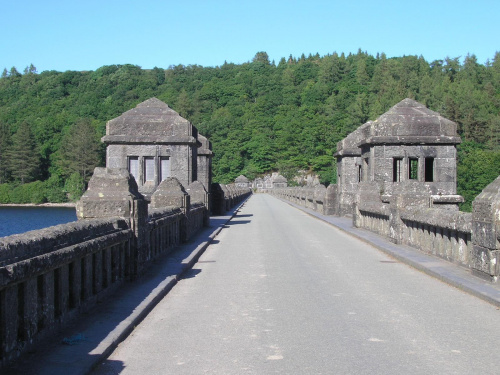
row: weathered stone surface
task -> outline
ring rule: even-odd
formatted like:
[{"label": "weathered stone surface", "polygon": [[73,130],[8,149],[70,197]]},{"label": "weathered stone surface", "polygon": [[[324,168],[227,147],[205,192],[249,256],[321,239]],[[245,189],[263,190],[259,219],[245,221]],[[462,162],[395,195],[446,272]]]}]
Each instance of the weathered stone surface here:
[{"label": "weathered stone surface", "polygon": [[325,200],[326,188],[324,185],[320,184],[314,187],[313,200],[314,198],[314,209],[320,213],[324,213],[324,204]]},{"label": "weathered stone surface", "polygon": [[335,215],[339,216],[339,202],[338,185],[336,184],[332,184],[327,187],[325,194],[324,213],[326,215]]},{"label": "weathered stone surface", "polygon": [[202,203],[208,206],[208,193],[202,183],[198,181],[196,181],[186,187],[185,191],[189,194],[191,203]]},{"label": "weathered stone surface", "polygon": [[154,193],[151,198],[151,202],[150,207],[153,209],[172,206],[181,208],[185,212],[189,211],[190,202],[190,198],[188,194],[185,190],[183,186],[178,179],[174,177],[170,177],[160,183],[160,184]]},{"label": "weathered stone surface", "polygon": [[196,205],[197,203],[202,204],[205,208],[203,222],[205,226],[208,226],[210,221],[210,197],[208,193],[202,183],[198,181],[195,181],[186,188],[186,192],[189,194],[191,203]]},{"label": "weathered stone surface", "polygon": [[277,172],[273,172],[271,175],[267,175],[262,178],[256,178],[253,183],[253,188],[259,191],[264,191],[268,189],[285,188],[289,185],[285,177],[281,175]]},{"label": "weathered stone surface", "polygon": [[121,230],[126,230],[128,227],[127,221],[117,218],[104,219],[82,220],[75,222],[69,223],[0,238],[0,267],[5,265],[35,257],[49,252],[53,252],[62,248],[87,241],[92,238],[102,236]]},{"label": "weathered stone surface", "polygon": [[142,137],[149,138],[151,143],[162,143],[165,138],[174,141],[189,139],[194,143],[193,132],[192,125],[185,119],[172,109],[165,103],[155,98],[151,98],[139,104],[134,108],[124,113],[115,119],[108,121],[106,128],[106,136],[102,138],[105,143],[117,141],[117,136],[129,136],[129,138]]},{"label": "weathered stone surface", "polygon": [[211,211],[213,215],[223,215],[226,211],[226,207],[224,191],[223,192],[221,184],[213,183],[215,184],[212,184],[211,192],[212,202],[211,207]]},{"label": "weathered stone surface", "polygon": [[238,187],[247,188],[251,186],[251,184],[247,177],[243,176],[245,175],[239,175],[235,180],[235,185]]},{"label": "weathered stone surface", "polygon": [[473,210],[472,217],[473,221],[472,234],[473,247],[472,262],[472,267],[477,271],[495,279],[500,275],[500,176],[485,188],[476,198],[473,203]]},{"label": "weathered stone surface", "polygon": [[197,151],[197,172],[196,170],[197,180],[199,181],[204,185],[206,192],[210,193],[212,182],[212,159],[213,155],[211,142],[207,138],[200,134],[198,134],[198,140],[201,144]]},{"label": "weathered stone surface", "polygon": [[[382,194],[391,195],[400,183],[407,181],[416,181],[431,188],[435,195],[456,195],[456,144],[461,143],[456,131],[456,124],[412,99],[405,99],[380,116],[377,120],[368,122],[349,135],[337,145],[337,162],[339,193],[339,215],[346,215],[351,211],[359,181],[369,181],[378,183],[382,189]],[[456,210],[456,205],[439,204],[435,206]]]},{"label": "weathered stone surface", "polygon": [[[370,134],[366,142],[375,141],[377,137],[399,138],[399,141],[390,143],[403,143],[405,139],[409,139],[413,136],[420,140],[424,137],[432,137],[432,139],[427,139],[423,142],[416,140],[414,141],[418,143],[446,143],[448,139],[457,137],[456,131],[457,127],[456,123],[445,118],[412,99],[406,98],[394,106],[372,123],[369,130]],[[458,138],[450,143],[461,142]]]},{"label": "weathered stone surface", "polygon": [[89,182],[88,189],[83,195],[76,206],[77,215],[78,219],[100,218],[107,217],[130,217],[133,210],[133,201],[144,199],[138,191],[136,182],[126,169],[121,169],[99,168],[94,169],[94,174]]}]

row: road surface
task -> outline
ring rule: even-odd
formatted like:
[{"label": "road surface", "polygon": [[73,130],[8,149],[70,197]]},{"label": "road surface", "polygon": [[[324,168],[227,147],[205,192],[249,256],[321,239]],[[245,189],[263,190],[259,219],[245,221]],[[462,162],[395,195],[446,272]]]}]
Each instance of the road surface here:
[{"label": "road surface", "polygon": [[500,354],[497,343],[500,333],[500,310],[495,307],[394,260],[371,246],[269,195],[257,194],[251,198],[208,248],[194,267],[102,365],[93,374],[403,374],[500,374]]}]

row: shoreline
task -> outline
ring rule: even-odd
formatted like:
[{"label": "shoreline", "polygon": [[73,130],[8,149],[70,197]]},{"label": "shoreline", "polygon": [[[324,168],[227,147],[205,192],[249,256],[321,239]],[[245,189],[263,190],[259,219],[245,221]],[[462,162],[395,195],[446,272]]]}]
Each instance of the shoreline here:
[{"label": "shoreline", "polygon": [[25,204],[0,204],[0,208],[3,207],[61,207],[76,208],[76,203],[68,202],[64,203],[49,203],[35,204],[31,203]]}]

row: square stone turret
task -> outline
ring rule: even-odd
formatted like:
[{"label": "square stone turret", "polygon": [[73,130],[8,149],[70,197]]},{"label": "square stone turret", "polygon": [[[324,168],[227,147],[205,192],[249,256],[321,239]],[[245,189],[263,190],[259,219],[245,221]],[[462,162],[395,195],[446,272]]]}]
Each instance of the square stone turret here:
[{"label": "square stone turret", "polygon": [[235,185],[240,188],[248,188],[252,185],[251,184],[247,177],[243,175],[239,175],[235,180]]},{"label": "square stone turret", "polygon": [[[374,121],[369,121],[338,143],[336,152],[341,215],[351,213],[353,200],[359,182],[371,182],[377,185],[382,195],[391,195],[396,185],[408,181],[421,183],[427,186],[435,196],[454,196],[456,192],[456,145],[462,141],[457,133],[457,124],[443,117],[438,113],[427,108],[422,104],[407,98],[397,104]],[[450,197],[452,203],[461,199]]]},{"label": "square stone turret", "polygon": [[[106,164],[107,168],[124,168],[130,171],[136,180],[139,190],[148,200],[161,182],[169,177],[176,177],[182,185],[187,186],[197,179],[198,149],[202,144],[198,139],[198,131],[190,122],[182,117],[165,103],[155,98],[151,98],[139,104],[134,108],[109,121],[106,126],[106,134],[101,140],[107,145]],[[203,171],[205,181],[210,176],[210,171],[205,171],[206,168],[210,169],[210,163]],[[206,138],[201,139],[207,142]]]}]

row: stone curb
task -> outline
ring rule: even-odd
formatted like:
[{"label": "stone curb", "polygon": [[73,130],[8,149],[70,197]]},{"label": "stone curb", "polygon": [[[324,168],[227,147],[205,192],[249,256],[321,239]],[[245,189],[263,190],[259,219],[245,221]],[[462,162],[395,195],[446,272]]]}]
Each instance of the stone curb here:
[{"label": "stone curb", "polygon": [[274,197],[308,214],[370,245],[401,262],[406,264],[426,274],[452,286],[498,307],[500,307],[500,285],[492,283],[473,275],[468,269],[430,254],[423,253],[418,250],[405,245],[397,245],[389,241],[385,238],[376,234],[360,228],[356,228],[346,225],[341,225],[335,222],[347,219],[333,216],[326,216],[304,207],[277,197]]}]

